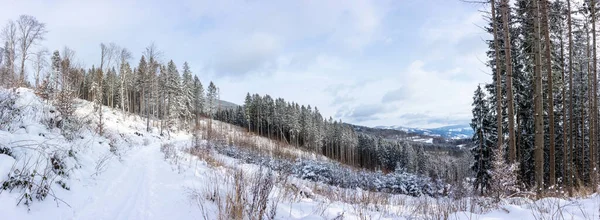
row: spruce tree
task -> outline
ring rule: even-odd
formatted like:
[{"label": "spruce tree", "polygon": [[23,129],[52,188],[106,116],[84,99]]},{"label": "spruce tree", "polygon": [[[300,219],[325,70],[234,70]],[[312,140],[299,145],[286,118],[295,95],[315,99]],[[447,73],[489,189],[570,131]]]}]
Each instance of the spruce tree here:
[{"label": "spruce tree", "polygon": [[182,117],[181,111],[184,107],[183,99],[181,81],[177,68],[172,59],[167,66],[167,79],[166,83],[167,95],[167,108],[166,112],[167,124],[168,127],[175,125],[176,120]]},{"label": "spruce tree", "polygon": [[191,121],[194,110],[194,101],[195,97],[194,90],[194,83],[191,70],[187,62],[183,63],[183,73],[181,85],[182,97],[182,105],[181,114],[183,118],[185,124],[187,124]]},{"label": "spruce tree", "polygon": [[194,96],[194,110],[193,110],[195,115],[196,121],[197,123],[200,116],[204,111],[205,95],[203,86],[201,82],[197,76],[194,76],[194,92],[193,90]]},{"label": "spruce tree", "polygon": [[211,81],[208,88],[207,93],[207,102],[208,110],[207,114],[211,117],[213,117],[217,110],[218,95],[217,90],[218,90],[215,84]]},{"label": "spruce tree", "polygon": [[494,142],[489,138],[493,136],[491,129],[493,126],[493,122],[491,121],[489,116],[490,112],[486,98],[480,86],[478,86],[474,94],[473,101],[473,111],[472,109],[473,118],[471,124],[470,124],[474,131],[473,139],[475,147],[471,149],[475,161],[472,168],[475,174],[474,188],[482,193],[486,193],[490,187],[490,170],[492,167],[491,155],[492,157],[492,147],[494,146]]}]

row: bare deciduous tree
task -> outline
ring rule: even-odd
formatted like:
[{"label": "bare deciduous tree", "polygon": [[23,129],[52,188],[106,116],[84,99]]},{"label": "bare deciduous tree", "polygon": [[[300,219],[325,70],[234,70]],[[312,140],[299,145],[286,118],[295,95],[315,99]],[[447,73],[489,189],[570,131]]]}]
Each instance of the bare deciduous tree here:
[{"label": "bare deciduous tree", "polygon": [[47,59],[47,55],[49,55],[49,51],[47,49],[43,49],[38,51],[34,54],[33,62],[33,66],[35,71],[35,88],[38,88],[40,84],[40,75],[41,73],[48,64]]},{"label": "bare deciduous tree", "polygon": [[15,72],[15,68],[14,66],[16,58],[17,31],[17,28],[15,22],[11,20],[9,20],[5,27],[2,29],[1,36],[5,43],[4,47],[5,59],[6,66],[3,74],[1,77],[2,82],[4,85],[8,85],[12,83],[14,78]]},{"label": "bare deciduous tree", "polygon": [[118,66],[120,73],[120,95],[121,101],[120,105],[122,111],[125,112],[125,106],[128,102],[126,94],[128,94],[127,87],[127,82],[129,79],[131,73],[128,72],[128,67],[127,69],[125,65],[132,57],[132,55],[130,51],[125,48],[122,48],[119,54],[118,65]]},{"label": "bare deciduous tree", "polygon": [[102,87],[103,77],[103,71],[109,52],[108,47],[103,43],[100,44],[101,52],[101,61],[100,68],[95,72],[96,76],[94,80],[92,88],[93,88],[94,94],[93,94],[96,111],[98,111],[98,119],[99,117],[98,126],[98,133],[102,136],[104,128],[103,113],[102,107],[103,103],[103,91]]},{"label": "bare deciduous tree", "polygon": [[5,69],[3,65],[4,53],[4,48],[0,47],[0,83],[2,79],[2,76],[4,72]]},{"label": "bare deciduous tree", "polygon": [[4,48],[0,47],[0,66],[3,64],[4,52],[5,51]]},{"label": "bare deciduous tree", "polygon": [[18,30],[18,34],[19,47],[21,55],[20,69],[19,80],[19,84],[22,85],[26,82],[25,71],[25,62],[30,54],[30,47],[40,41],[44,40],[44,36],[47,32],[45,24],[40,22],[32,16],[26,15],[21,15],[17,21]]}]

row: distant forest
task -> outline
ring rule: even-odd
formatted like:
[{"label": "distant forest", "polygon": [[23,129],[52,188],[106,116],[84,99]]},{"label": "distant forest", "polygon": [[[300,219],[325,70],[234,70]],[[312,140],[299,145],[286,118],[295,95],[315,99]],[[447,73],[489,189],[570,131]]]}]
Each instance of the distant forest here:
[{"label": "distant forest", "polygon": [[[375,129],[379,132],[361,132],[361,127],[352,125],[335,120],[330,117],[326,119],[321,115],[317,107],[305,106],[279,98],[274,99],[269,95],[247,94],[244,105],[233,109],[225,109],[218,111],[215,115],[215,119],[236,125],[247,129],[259,135],[290,144],[328,157],[345,164],[361,168],[391,172],[398,169],[403,169],[410,172],[448,180],[459,181],[471,175],[468,165],[468,161],[461,160],[466,152],[452,143],[465,144],[471,142],[462,140],[446,141],[442,144],[427,144],[407,141],[397,137],[387,139],[385,134],[389,130]],[[435,156],[441,152],[449,156],[450,160],[441,160]],[[402,131],[391,131],[397,133]]]}]

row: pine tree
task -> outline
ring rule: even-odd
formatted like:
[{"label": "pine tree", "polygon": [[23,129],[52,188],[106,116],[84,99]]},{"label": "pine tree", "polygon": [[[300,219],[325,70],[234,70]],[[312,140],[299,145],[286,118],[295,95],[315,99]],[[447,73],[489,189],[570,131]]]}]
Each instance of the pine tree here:
[{"label": "pine tree", "polygon": [[555,162],[556,182],[564,187],[566,182],[567,160],[568,140],[567,131],[568,129],[567,98],[568,79],[566,75],[566,67],[567,67],[565,54],[566,20],[566,8],[564,2],[560,1],[555,1],[550,6],[549,16],[551,37],[554,46],[555,56],[553,60],[557,65],[554,66],[557,73],[560,72],[560,74],[556,74],[557,78],[556,83],[556,90],[560,89],[560,93],[557,93],[558,96],[556,105],[557,109],[556,113],[559,119],[555,121],[556,133],[556,141],[557,145],[556,152]]},{"label": "pine tree", "polygon": [[[183,63],[183,75],[181,84],[183,108],[181,109],[181,113],[184,123],[187,124],[191,121],[193,115],[195,102],[194,101],[195,97],[194,90],[194,83],[191,70],[187,62]],[[189,128],[189,124],[187,127]]]},{"label": "pine tree", "polygon": [[271,138],[271,132],[274,114],[274,100],[269,95],[265,95],[263,99],[264,103],[264,110],[265,124],[267,137]]},{"label": "pine tree", "polygon": [[419,145],[417,145],[415,146],[416,150],[416,154],[415,156],[417,168],[417,173],[422,175],[426,175],[428,171],[427,162],[427,158],[425,154],[423,146]]},{"label": "pine tree", "polygon": [[142,56],[138,65],[136,74],[136,78],[134,84],[135,91],[134,100],[134,107],[133,112],[137,114],[142,115],[143,113],[142,106],[144,106],[144,102],[146,90],[145,88],[147,83],[146,84],[147,76],[147,63],[145,57],[146,56]]},{"label": "pine tree", "polygon": [[313,151],[317,153],[320,149],[323,138],[323,118],[319,111],[317,107],[315,107],[314,113],[312,118],[313,122],[312,121],[313,127],[313,135],[312,133],[313,139]]},{"label": "pine tree", "polygon": [[205,97],[203,85],[197,76],[194,76],[194,104],[194,109],[193,111],[195,116],[196,124],[199,123],[199,119],[200,115],[204,112],[204,107]]},{"label": "pine tree", "polygon": [[157,78],[158,82],[158,85],[156,89],[157,90],[158,100],[157,106],[158,110],[158,115],[157,113],[158,118],[160,121],[160,136],[165,135],[164,133],[166,126],[166,111],[167,105],[166,101],[167,97],[167,86],[166,88],[168,78],[166,68],[164,65],[160,65],[159,70],[159,74]]},{"label": "pine tree", "polygon": [[167,94],[167,104],[166,108],[167,128],[175,125],[176,120],[181,118],[182,116],[181,112],[184,107],[183,99],[181,81],[177,68],[172,59],[167,66],[167,79],[166,84]]},{"label": "pine tree", "polygon": [[491,130],[492,122],[489,117],[490,111],[484,94],[480,86],[478,86],[473,98],[473,108],[472,112],[473,116],[471,126],[475,132],[474,133],[473,139],[475,147],[471,149],[475,162],[472,167],[472,169],[475,173],[475,177],[474,186],[475,190],[479,190],[481,194],[483,194],[490,190],[490,171],[492,167],[492,163],[491,159],[493,142],[490,138],[493,135]]},{"label": "pine tree", "polygon": [[252,98],[248,92],[245,99],[244,107],[245,113],[245,117],[248,124],[248,130],[250,133],[251,129],[251,126],[253,122],[252,117],[252,107],[253,102]]},{"label": "pine tree", "polygon": [[208,88],[207,93],[207,104],[208,110],[207,114],[212,118],[216,112],[217,111],[218,93],[216,85],[211,81]]},{"label": "pine tree", "polygon": [[65,125],[69,126],[70,123],[75,110],[74,104],[73,102],[75,98],[74,90],[70,86],[70,73],[72,70],[68,58],[62,59],[62,61],[59,54],[57,50],[52,57],[53,65],[53,71],[60,75],[59,77],[61,86],[59,91],[57,91],[55,99],[55,105],[60,113],[62,118],[60,125],[61,129],[64,131]]},{"label": "pine tree", "polygon": [[517,125],[517,143],[519,147],[517,153],[520,166],[520,180],[528,186],[534,185],[534,156],[533,152],[534,146],[534,136],[530,134],[535,133],[533,115],[534,109],[532,101],[533,97],[532,91],[533,85],[534,66],[533,63],[534,58],[533,47],[533,31],[531,1],[518,1],[517,3],[515,20],[521,24],[516,27],[517,36],[522,36],[517,39],[516,62],[515,66],[517,66],[514,73],[515,96]]}]

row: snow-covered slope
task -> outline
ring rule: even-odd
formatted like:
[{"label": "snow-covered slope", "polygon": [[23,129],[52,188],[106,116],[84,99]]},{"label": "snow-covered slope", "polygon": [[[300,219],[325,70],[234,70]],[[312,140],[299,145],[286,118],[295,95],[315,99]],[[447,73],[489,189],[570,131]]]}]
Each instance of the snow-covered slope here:
[{"label": "snow-covered slope", "polygon": [[[183,132],[172,132],[170,137],[159,136],[156,129],[146,132],[144,119],[104,107],[105,132],[102,136],[96,133],[97,120],[92,103],[78,100],[75,116],[80,123],[67,130],[56,127],[62,119],[53,106],[38,98],[30,89],[17,89],[15,93],[0,88],[0,184],[12,178],[23,178],[33,174],[31,188],[18,188],[0,190],[0,213],[2,219],[237,219],[231,216],[261,215],[267,219],[494,219],[597,219],[599,215],[600,195],[568,200],[546,199],[535,202],[527,199],[504,200],[499,207],[490,206],[485,198],[448,198],[414,197],[367,191],[357,188],[340,188],[294,177],[286,173],[272,170],[223,155],[212,149],[213,143]],[[245,134],[241,129],[216,121],[202,120],[203,131],[209,122],[218,135],[224,135],[228,145],[244,145],[239,140],[255,144],[259,151],[271,155],[277,152],[299,160],[307,159],[327,162],[326,158],[309,154],[298,149],[287,148],[283,151],[273,151],[281,145],[265,138]],[[46,199],[41,200],[37,197],[39,185],[48,186]],[[28,206],[21,199],[26,194],[32,196]]]},{"label": "snow-covered slope", "polygon": [[[251,198],[252,182],[262,168],[256,165],[244,164],[237,160],[219,154],[207,148],[208,143],[205,139],[200,141],[205,150],[203,154],[193,155],[189,153],[194,141],[192,135],[181,132],[172,132],[170,138],[159,136],[156,129],[146,133],[145,122],[141,117],[129,115],[104,107],[104,134],[100,137],[95,130],[98,122],[92,103],[80,100],[76,101],[76,118],[84,123],[75,132],[75,137],[70,141],[56,125],[61,119],[53,106],[40,99],[30,89],[18,89],[16,93],[0,89],[1,100],[8,100],[8,96],[14,96],[14,102],[6,103],[10,108],[2,108],[6,114],[0,130],[1,146],[11,150],[11,156],[0,153],[0,177],[2,182],[20,171],[21,165],[42,158],[35,166],[25,165],[21,166],[31,171],[45,169],[51,160],[44,159],[50,155],[58,154],[66,164],[64,177],[53,174],[51,178],[65,183],[65,188],[54,182],[48,183],[50,194],[43,200],[37,199],[32,191],[26,188],[5,189],[0,192],[0,208],[3,218],[10,219],[227,219],[231,196],[237,195],[236,182],[241,181],[248,186],[243,193],[243,198]],[[343,216],[349,219],[358,219],[360,215],[367,215],[383,219],[397,219],[398,215],[384,216],[384,212],[377,212],[367,208],[358,208],[348,199],[325,197],[313,191],[318,190],[337,197],[339,192],[354,196],[362,194],[373,195],[369,192],[357,193],[350,189],[340,189],[275,173],[277,180],[268,196],[268,209],[274,211],[263,214],[279,219],[330,219]],[[253,137],[260,147],[270,149],[276,147],[271,140],[260,137]],[[305,154],[297,150],[289,149],[286,154],[321,160],[327,159]],[[231,132],[233,126],[213,121],[213,129]],[[18,202],[24,194],[34,195],[28,206]],[[242,209],[246,216],[249,209],[244,201]],[[243,179],[238,179],[237,172],[243,173]],[[167,146],[173,149],[167,154]],[[206,126],[208,119],[201,122]]]},{"label": "snow-covered slope", "polygon": [[217,100],[219,108],[224,109],[234,109],[238,107],[240,105],[238,105],[234,103],[222,100]]},{"label": "snow-covered slope", "polygon": [[[61,130],[53,126],[60,118],[54,107],[36,97],[32,91],[27,89],[18,89],[15,95],[14,114],[8,126],[0,130],[0,145],[12,149],[12,157],[0,153],[0,181],[6,180],[10,173],[13,178],[26,167],[31,173],[46,169],[46,162],[55,163],[44,158],[55,155],[65,162],[65,176],[54,175],[50,172],[46,176],[55,182],[48,183],[50,194],[41,202],[30,189],[15,188],[11,190],[5,190],[0,193],[0,208],[4,219],[187,219],[197,219],[201,217],[198,210],[188,202],[185,196],[185,177],[172,171],[171,166],[163,160],[162,154],[159,149],[162,142],[171,141],[150,133],[143,132],[144,123],[139,118],[123,115],[119,112],[104,108],[106,120],[104,136],[98,136],[94,130],[96,121],[91,103],[80,100],[76,102],[77,110],[74,116],[85,123],[76,132],[76,137],[72,140],[67,139]],[[28,207],[24,205],[24,200],[17,206],[22,196],[27,193],[33,196]],[[9,96],[10,92],[3,89],[0,93],[3,97]],[[61,187],[57,181],[65,182],[66,188]],[[35,178],[37,185],[43,180]],[[190,139],[184,135],[176,138]]]}]

